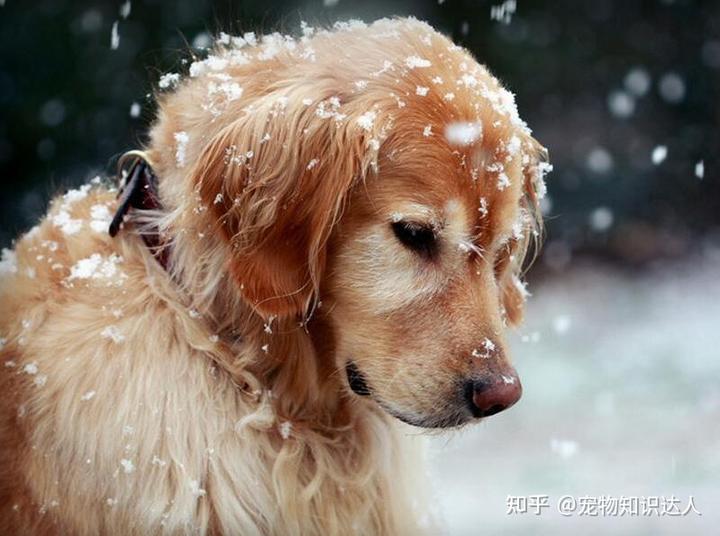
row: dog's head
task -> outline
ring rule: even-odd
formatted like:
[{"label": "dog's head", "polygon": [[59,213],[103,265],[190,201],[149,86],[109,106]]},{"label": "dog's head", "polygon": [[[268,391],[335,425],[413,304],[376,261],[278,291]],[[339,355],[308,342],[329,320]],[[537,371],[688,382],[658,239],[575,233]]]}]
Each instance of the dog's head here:
[{"label": "dog's head", "polygon": [[[228,103],[192,169],[193,180],[204,206],[232,251],[231,272],[246,302],[264,317],[314,317],[330,340],[333,362],[356,394],[366,395],[391,414],[407,422],[424,427],[454,426],[510,407],[521,395],[520,381],[508,358],[502,328],[520,320],[525,290],[518,276],[529,241],[536,239],[539,220],[536,202],[542,186],[541,149],[517,115],[512,96],[466,52],[421,22],[404,20],[379,22],[367,27],[342,26],[292,44],[275,37],[232,66],[232,51],[225,53],[231,65],[227,70],[243,87],[242,97]],[[280,48],[263,61],[256,59],[273,47]],[[224,79],[212,80],[210,68],[207,83],[222,84]]]}]

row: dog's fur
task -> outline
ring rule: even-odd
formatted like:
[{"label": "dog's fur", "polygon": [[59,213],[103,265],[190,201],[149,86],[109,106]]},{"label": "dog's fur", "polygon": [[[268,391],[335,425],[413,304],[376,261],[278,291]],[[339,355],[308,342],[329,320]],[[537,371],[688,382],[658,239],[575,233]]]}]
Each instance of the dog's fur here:
[{"label": "dog's fur", "polygon": [[[541,150],[517,115],[511,95],[466,52],[422,22],[405,19],[337,25],[331,32],[306,29],[299,41],[272,35],[257,43],[222,36],[211,58],[195,63],[176,89],[159,95],[159,111],[145,152],[159,178],[162,211],[137,211],[115,240],[106,233],[108,214],[116,209],[116,191],[97,183],[56,198],[43,221],[3,254],[0,294],[0,391],[0,534],[107,534],[196,533],[257,535],[418,534],[424,507],[414,508],[409,480],[418,470],[404,449],[392,415],[422,427],[458,426],[471,418],[456,395],[458,382],[480,375],[514,374],[503,351],[502,325],[519,321],[525,289],[518,276],[528,242],[537,236],[537,198],[542,186]],[[427,225],[438,237],[432,258],[410,251],[393,236],[393,222]],[[166,273],[137,234],[144,229],[162,229],[171,260]],[[359,370],[371,396],[360,397],[350,391],[345,367],[351,361]],[[474,135],[455,143],[445,130],[459,121]]]}]

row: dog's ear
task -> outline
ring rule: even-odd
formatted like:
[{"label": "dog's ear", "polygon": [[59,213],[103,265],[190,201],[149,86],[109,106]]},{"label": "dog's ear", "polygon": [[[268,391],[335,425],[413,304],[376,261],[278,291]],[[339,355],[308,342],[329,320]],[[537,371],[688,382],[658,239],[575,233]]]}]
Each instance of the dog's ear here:
[{"label": "dog's ear", "polygon": [[539,201],[545,194],[544,175],[553,168],[546,163],[547,151],[534,139],[530,138],[525,142],[522,166],[523,178],[523,192],[520,203],[519,214],[521,232],[509,240],[498,255],[495,267],[495,271],[500,290],[500,298],[505,317],[510,325],[518,325],[522,319],[525,302],[529,294],[521,277],[537,255],[542,237],[542,217]]},{"label": "dog's ear", "polygon": [[374,142],[373,133],[354,117],[349,105],[347,111],[330,89],[312,97],[301,86],[275,92],[259,98],[211,139],[194,166],[193,179],[202,202],[218,232],[232,249],[229,269],[247,303],[263,316],[303,315],[317,295],[326,260],[326,243],[354,183],[365,174],[376,159],[378,143]]}]

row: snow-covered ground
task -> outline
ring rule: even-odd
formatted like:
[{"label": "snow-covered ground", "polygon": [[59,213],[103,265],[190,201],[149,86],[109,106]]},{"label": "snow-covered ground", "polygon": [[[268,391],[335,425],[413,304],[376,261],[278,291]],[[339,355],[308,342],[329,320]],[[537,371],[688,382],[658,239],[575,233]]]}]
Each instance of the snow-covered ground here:
[{"label": "snow-covered ground", "polygon": [[[523,400],[510,410],[453,435],[430,438],[431,477],[437,507],[443,512],[448,534],[453,536],[567,534],[610,535],[720,534],[720,292],[720,260],[716,254],[679,266],[635,274],[589,266],[576,267],[569,275],[534,286],[524,327],[513,338],[514,360],[524,386]],[[561,516],[556,509],[558,501],[563,495],[599,497],[674,496],[680,499],[680,510],[686,509],[690,495],[701,515],[691,512],[686,516]],[[549,506],[540,514],[507,514],[507,496],[548,495]]]}]

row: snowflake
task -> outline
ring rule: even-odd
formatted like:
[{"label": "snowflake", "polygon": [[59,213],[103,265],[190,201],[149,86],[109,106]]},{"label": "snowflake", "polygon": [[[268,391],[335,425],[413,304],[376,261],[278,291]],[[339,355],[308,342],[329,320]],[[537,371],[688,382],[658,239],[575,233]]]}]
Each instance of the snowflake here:
[{"label": "snowflake", "polygon": [[132,460],[126,459],[121,459],[120,463],[123,469],[124,473],[129,474],[134,472],[135,470],[135,466]]},{"label": "snowflake", "polygon": [[370,131],[372,128],[377,115],[375,111],[368,111],[363,114],[357,119],[357,123],[366,131]]},{"label": "snowflake", "polygon": [[430,61],[413,55],[406,58],[405,62],[406,66],[410,69],[419,68],[426,68],[432,65]]},{"label": "snowflake", "polygon": [[161,89],[165,89],[170,88],[175,86],[179,83],[180,79],[180,75],[177,73],[167,73],[162,75],[159,80],[158,85]]},{"label": "snowflake", "polygon": [[174,138],[176,142],[176,150],[175,154],[177,167],[184,167],[185,163],[187,145],[189,141],[189,135],[185,131],[182,131],[174,133]]},{"label": "snowflake", "polygon": [[280,434],[283,439],[288,439],[290,436],[292,429],[292,423],[288,421],[284,421],[286,422],[282,422],[279,426],[279,430]]},{"label": "snowflake", "polygon": [[95,232],[102,233],[107,232],[112,218],[112,216],[107,205],[97,204],[91,207],[90,213],[91,217],[90,226]]},{"label": "snowflake", "polygon": [[488,203],[486,198],[481,196],[480,200],[480,204],[478,210],[479,211],[482,218],[486,217],[488,214]]},{"label": "snowflake", "polygon": [[82,220],[74,219],[71,218],[69,213],[65,210],[61,210],[60,212],[51,218],[53,225],[60,228],[62,232],[68,235],[76,234],[82,228]]},{"label": "snowflake", "polygon": [[502,191],[509,187],[511,183],[509,178],[505,172],[501,172],[498,177],[498,179],[497,186],[498,190]]},{"label": "snowflake", "polygon": [[447,140],[451,145],[464,146],[471,145],[482,137],[482,125],[478,122],[454,122],[447,125],[445,132],[445,136]]},{"label": "snowflake", "polygon": [[125,337],[119,330],[116,326],[111,325],[103,329],[100,333],[101,337],[109,339],[116,344],[118,344],[124,341]]},{"label": "snowflake", "polygon": [[189,487],[190,485],[191,492],[194,497],[200,497],[206,495],[206,490],[200,487],[200,485],[199,481],[195,480],[190,480]]}]

